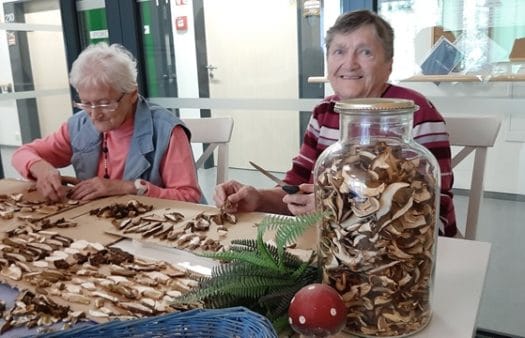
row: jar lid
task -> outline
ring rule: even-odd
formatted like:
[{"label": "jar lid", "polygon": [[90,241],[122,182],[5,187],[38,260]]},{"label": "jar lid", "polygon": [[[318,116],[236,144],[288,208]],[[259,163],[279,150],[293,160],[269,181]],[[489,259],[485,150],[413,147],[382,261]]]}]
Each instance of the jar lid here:
[{"label": "jar lid", "polygon": [[335,107],[335,111],[340,112],[376,112],[385,111],[390,112],[412,110],[417,110],[418,106],[411,100],[403,99],[381,98],[360,98],[358,99],[349,99],[336,102]]}]

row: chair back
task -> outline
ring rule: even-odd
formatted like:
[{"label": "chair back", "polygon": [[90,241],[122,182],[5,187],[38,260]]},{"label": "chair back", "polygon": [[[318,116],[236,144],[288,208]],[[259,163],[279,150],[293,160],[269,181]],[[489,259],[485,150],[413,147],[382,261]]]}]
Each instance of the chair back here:
[{"label": "chair back", "polygon": [[483,186],[487,151],[488,147],[493,147],[500,128],[501,122],[498,118],[494,117],[484,116],[454,117],[450,116],[445,118],[447,128],[450,138],[450,144],[453,146],[461,147],[459,152],[454,155],[452,159],[452,168],[454,168],[470,154],[474,151],[474,159],[470,187],[467,213],[464,238],[474,240],[476,237],[476,231],[478,220],[480,206],[484,190]]},{"label": "chair back", "polygon": [[191,143],[201,143],[205,144],[204,150],[202,154],[196,161],[196,167],[199,168],[203,167],[205,162],[213,153],[217,148],[217,173],[216,184],[222,183],[226,181],[229,162],[228,158],[229,150],[228,144],[231,138],[234,123],[232,117],[211,117],[209,118],[183,118],[182,120],[191,132]]}]

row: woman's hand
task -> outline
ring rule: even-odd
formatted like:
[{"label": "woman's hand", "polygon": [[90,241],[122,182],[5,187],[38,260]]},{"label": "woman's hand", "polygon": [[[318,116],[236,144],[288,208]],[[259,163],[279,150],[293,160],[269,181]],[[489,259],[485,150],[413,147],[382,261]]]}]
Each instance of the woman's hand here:
[{"label": "woman's hand", "polygon": [[213,198],[218,208],[222,208],[226,212],[234,213],[235,212],[247,212],[256,211],[258,208],[260,198],[260,194],[258,190],[251,186],[242,184],[236,181],[232,180],[216,186]]},{"label": "woman's hand", "polygon": [[294,215],[300,215],[314,212],[315,208],[314,188],[314,184],[302,184],[298,186],[300,190],[298,193],[285,195],[282,200],[287,206],[289,211]]},{"label": "woman's hand", "polygon": [[36,179],[36,188],[39,193],[43,196],[49,200],[53,202],[57,202],[65,199],[68,189],[62,183],[61,175],[59,171],[47,162],[42,160],[34,163],[30,168],[30,173],[32,177]]},{"label": "woman's hand", "polygon": [[115,180],[98,177],[94,177],[83,181],[75,185],[72,189],[70,195],[70,199],[81,200],[92,200],[98,198],[109,196],[129,194],[134,194],[136,190],[132,181]]}]

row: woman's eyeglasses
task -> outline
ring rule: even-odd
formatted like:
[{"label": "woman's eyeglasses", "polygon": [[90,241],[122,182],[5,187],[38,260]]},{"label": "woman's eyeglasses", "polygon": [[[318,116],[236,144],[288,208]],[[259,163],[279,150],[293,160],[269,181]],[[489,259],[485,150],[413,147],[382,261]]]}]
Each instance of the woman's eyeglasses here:
[{"label": "woman's eyeglasses", "polygon": [[127,93],[122,93],[122,95],[115,101],[106,104],[102,104],[96,105],[77,102],[73,101],[73,106],[79,109],[84,110],[89,112],[93,111],[97,109],[104,113],[109,113],[113,112],[118,108],[119,104],[122,99]]}]

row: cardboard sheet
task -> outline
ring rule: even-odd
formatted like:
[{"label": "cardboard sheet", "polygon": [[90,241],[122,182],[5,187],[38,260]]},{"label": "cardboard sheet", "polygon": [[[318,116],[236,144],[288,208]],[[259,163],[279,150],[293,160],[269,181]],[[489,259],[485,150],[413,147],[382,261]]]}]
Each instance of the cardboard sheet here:
[{"label": "cardboard sheet", "polygon": [[[211,206],[184,202],[133,196],[123,196],[115,199],[115,203],[126,203],[131,199],[136,199],[147,205],[152,205],[155,209],[141,216],[155,216],[161,219],[164,214],[174,212],[178,212],[184,215],[184,220],[174,226],[183,229],[187,221],[194,219],[199,213],[212,214],[220,214],[220,209]],[[256,223],[260,222],[265,215],[262,213],[236,213],[237,223],[233,224],[227,222],[223,223],[227,230],[226,236],[221,237],[217,231],[217,225],[212,222],[208,231],[199,232],[207,237],[218,241],[224,246],[228,246],[233,239],[245,239],[254,238],[256,233]],[[185,247],[179,247],[175,241],[161,240],[154,237],[144,237],[139,233],[125,233],[119,230],[111,223],[111,219],[98,218],[94,216],[82,216],[82,223],[105,223],[105,228],[107,233],[142,241],[148,243],[153,243],[158,245],[183,249]],[[91,220],[85,218],[89,217]]]},{"label": "cardboard sheet", "polygon": [[[24,223],[23,218],[29,218],[33,220],[39,220],[64,211],[77,207],[80,203],[70,204],[66,201],[62,203],[56,203],[49,206],[45,204],[45,198],[34,189],[34,182],[11,179],[0,179],[0,195],[11,195],[22,194],[21,202],[30,205],[33,211],[29,211],[23,210],[18,212],[17,211],[13,218],[7,219],[0,217],[0,231],[8,231],[20,224]],[[0,201],[0,211],[3,211],[2,208],[3,203]]]},{"label": "cardboard sheet", "polygon": [[[182,213],[187,220],[193,218],[200,213],[219,213],[219,209],[212,206],[185,202],[131,195],[104,198],[62,209],[58,213],[50,214],[31,213],[36,217],[47,217],[52,221],[62,218],[74,221],[78,225],[70,228],[52,228],[51,230],[56,231],[63,235],[76,240],[83,239],[105,245],[111,244],[125,237],[169,247],[177,247],[173,242],[160,240],[153,238],[144,238],[139,234],[124,234],[118,231],[112,223],[110,218],[101,218],[89,214],[91,210],[117,203],[124,204],[134,199],[144,204],[153,206],[153,210],[147,214],[161,215],[167,213],[176,211]],[[256,223],[260,222],[267,214],[254,212],[252,213],[237,213],[237,224],[225,224],[228,231],[224,238],[220,238],[216,230],[216,226],[212,225],[207,233],[208,237],[219,240],[223,245],[227,245],[234,239],[243,239],[256,238]],[[28,189],[32,186],[32,182],[16,180],[4,179],[0,181],[0,194],[23,193],[25,198],[40,200],[44,200],[36,191],[28,192]],[[298,247],[309,249],[315,242],[315,230],[313,229],[298,241]],[[24,222],[16,218],[9,220],[0,219],[0,231],[6,231]]]},{"label": "cardboard sheet", "polygon": [[[183,202],[130,195],[103,198],[88,202],[84,204],[74,205],[67,209],[62,209],[55,213],[42,216],[54,221],[60,218],[65,218],[76,223],[76,227],[66,228],[49,228],[48,231],[54,231],[73,240],[83,240],[104,245],[110,245],[122,239],[122,234],[118,232],[112,222],[113,218],[104,218],[90,215],[90,211],[117,203],[126,204],[131,200],[136,200],[146,205],[150,205],[154,208],[147,214],[160,215],[177,211],[184,215],[184,219],[191,219],[200,213],[213,214],[220,213],[220,210],[212,206]],[[203,258],[193,255],[191,249],[181,253],[172,252],[174,244],[153,238],[144,238],[139,234],[128,236],[137,239],[143,244],[133,244],[126,247],[130,251],[141,251],[148,252],[148,255],[140,255],[136,256],[146,256],[146,259],[165,260],[183,269],[195,266],[205,265],[207,269],[205,274],[209,274],[209,269],[216,264],[212,262],[201,263]],[[227,230],[225,237],[219,237],[215,224],[211,224],[211,229],[207,231],[207,236],[220,241],[225,247],[234,239],[248,239],[255,238],[257,231],[257,224],[267,215],[263,213],[237,213],[237,223],[233,224],[224,223]],[[11,180],[0,180],[0,194],[24,193],[24,198],[42,199],[36,191],[27,191],[31,186],[30,182]],[[0,281],[20,290],[29,290],[36,291],[34,286],[23,280],[15,281],[5,276],[0,275]],[[63,305],[70,305],[72,309],[85,311],[94,309],[93,304],[85,305],[67,301],[58,296],[48,295],[56,302]],[[16,226],[20,223],[16,216],[10,220],[0,220],[0,233]],[[97,322],[103,322],[109,319],[88,315],[88,318]],[[110,275],[108,267],[104,266],[97,271],[105,275]],[[117,303],[109,302],[107,308],[113,309],[112,305]],[[81,277],[89,280],[89,277]]]},{"label": "cardboard sheet", "polygon": [[[83,311],[88,319],[102,323],[120,316],[125,317],[130,314],[125,308],[126,303],[140,304],[143,299],[150,298],[149,294],[142,294],[137,287],[160,293],[156,301],[161,302],[161,298],[170,292],[183,290],[188,285],[196,285],[198,276],[189,277],[184,274],[185,269],[177,268],[173,265],[159,263],[163,259],[149,260],[143,259],[144,263],[154,264],[155,268],[151,270],[138,263],[136,259],[132,262],[123,262],[119,265],[103,263],[97,264],[95,269],[86,267],[86,265],[73,265],[66,270],[54,268],[53,263],[48,261],[47,257],[37,261],[49,263],[49,268],[39,267],[33,262],[24,263],[30,271],[24,272],[21,280],[15,280],[7,276],[4,269],[0,275],[0,282],[9,285],[18,290],[28,290],[35,294],[39,294],[36,287],[55,303],[64,306],[69,306],[72,311]],[[50,284],[42,284],[35,281],[39,280],[52,280],[33,277],[33,283],[28,282],[27,276],[38,272],[61,274],[60,278]],[[152,313],[142,313],[146,316],[175,311],[167,305],[164,301],[163,306],[157,310],[149,309]],[[108,315],[100,315],[101,310],[96,306],[95,297],[103,300],[105,310],[112,312]],[[83,295],[85,302],[80,302],[66,299],[67,295],[73,295]],[[88,249],[92,258],[97,249],[88,245]],[[92,283],[93,290],[80,285],[87,282]],[[117,293],[116,288],[125,289],[125,293]],[[71,291],[70,287],[76,287],[79,291]],[[109,280],[108,275],[120,280]],[[127,271],[125,275],[118,271]],[[30,242],[29,236],[25,238]],[[139,314],[137,310],[132,312]],[[106,285],[111,284],[113,288]],[[69,254],[72,258],[74,254]]]}]

